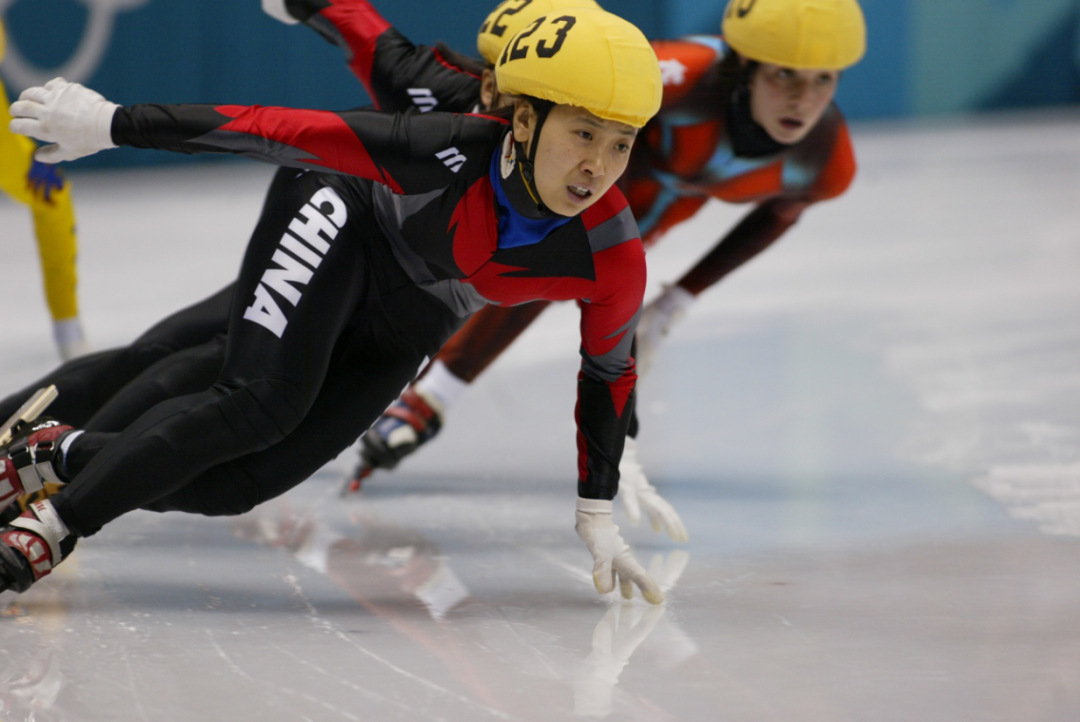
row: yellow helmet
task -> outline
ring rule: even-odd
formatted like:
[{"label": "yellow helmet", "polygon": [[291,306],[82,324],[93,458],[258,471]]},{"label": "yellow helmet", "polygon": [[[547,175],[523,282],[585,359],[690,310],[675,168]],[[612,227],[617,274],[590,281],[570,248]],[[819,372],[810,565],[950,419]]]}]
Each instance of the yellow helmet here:
[{"label": "yellow helmet", "polygon": [[798,69],[823,69],[840,70],[855,64],[864,56],[866,45],[866,29],[863,14],[856,0],[729,0],[722,23],[722,32],[725,42],[739,54],[752,60]]},{"label": "yellow helmet", "polygon": [[579,8],[539,17],[507,42],[496,63],[496,78],[500,92],[533,97],[583,108],[602,118],[641,128],[659,110],[662,97],[662,82],[659,64],[651,45],[639,29],[627,21],[598,8]]},{"label": "yellow helmet", "polygon": [[490,13],[480,28],[477,41],[478,50],[488,64],[494,66],[507,41],[542,15],[561,12],[575,8],[601,8],[594,0],[504,0]]}]

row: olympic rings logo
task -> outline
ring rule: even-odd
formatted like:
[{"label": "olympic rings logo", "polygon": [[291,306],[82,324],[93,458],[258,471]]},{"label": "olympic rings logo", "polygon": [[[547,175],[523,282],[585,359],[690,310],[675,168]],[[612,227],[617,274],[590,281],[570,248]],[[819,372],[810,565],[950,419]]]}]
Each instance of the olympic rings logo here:
[{"label": "olympic rings logo", "polygon": [[[87,82],[97,70],[111,41],[116,18],[119,13],[134,10],[147,4],[153,0],[75,0],[88,8],[88,19],[82,37],[71,58],[61,66],[49,69],[41,69],[34,66],[23,57],[10,35],[7,39],[7,52],[3,65],[5,74],[15,86],[23,88],[43,84],[54,77],[61,76],[73,82]],[[18,0],[0,0],[0,17],[5,16],[7,9]]]}]

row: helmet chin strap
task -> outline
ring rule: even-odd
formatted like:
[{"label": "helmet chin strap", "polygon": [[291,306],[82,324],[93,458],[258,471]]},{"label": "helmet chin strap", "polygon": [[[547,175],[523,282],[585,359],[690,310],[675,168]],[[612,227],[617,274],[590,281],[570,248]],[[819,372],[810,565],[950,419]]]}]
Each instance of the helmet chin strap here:
[{"label": "helmet chin strap", "polygon": [[541,131],[554,105],[551,101],[529,98],[537,117],[530,147],[527,152],[525,148],[515,137],[514,141],[515,153],[518,160],[517,169],[530,200],[535,204],[537,218],[555,218],[563,216],[552,211],[542,202],[535,181],[535,160]]}]

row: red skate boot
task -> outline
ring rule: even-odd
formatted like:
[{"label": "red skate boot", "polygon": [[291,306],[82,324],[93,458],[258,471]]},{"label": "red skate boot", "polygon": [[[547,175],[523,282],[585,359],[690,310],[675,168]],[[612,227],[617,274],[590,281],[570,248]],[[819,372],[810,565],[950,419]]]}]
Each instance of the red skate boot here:
[{"label": "red skate boot", "polygon": [[66,483],[59,472],[61,438],[74,431],[73,427],[47,417],[42,417],[22,428],[17,438],[9,443],[0,458],[0,524],[6,524],[23,512],[31,502],[51,496]]},{"label": "red skate boot", "polygon": [[404,458],[434,437],[442,427],[443,407],[433,396],[411,386],[404,391],[399,399],[393,403],[362,437],[361,461],[351,480],[347,483],[344,491],[358,492],[364,479],[378,468],[391,470]]},{"label": "red skate boot", "polygon": [[77,539],[67,528],[47,499],[31,503],[26,511],[14,520],[0,534],[0,592],[10,589],[20,593],[25,592],[34,583],[50,573],[74,548]]}]

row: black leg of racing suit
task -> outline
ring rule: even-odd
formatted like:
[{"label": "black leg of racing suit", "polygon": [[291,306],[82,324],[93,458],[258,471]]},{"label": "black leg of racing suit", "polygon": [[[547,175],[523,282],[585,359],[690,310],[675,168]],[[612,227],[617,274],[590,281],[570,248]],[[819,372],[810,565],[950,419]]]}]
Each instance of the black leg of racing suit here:
[{"label": "black leg of racing suit", "polygon": [[[224,366],[210,389],[159,403],[107,443],[52,501],[62,519],[78,536],[92,535],[106,523],[133,509],[176,510],[212,515],[242,513],[300,483],[356,440],[414,377],[425,357],[432,356],[463,322],[435,298],[412,283],[399,266],[373,215],[367,182],[306,172],[281,185],[276,203],[267,204],[245,256],[231,313]],[[302,292],[294,307],[282,296],[266,289],[266,271],[281,267],[273,260],[290,226],[309,202],[329,218],[338,213],[338,206],[326,200],[327,187],[334,189],[348,213],[307,284],[293,287]],[[244,315],[260,293],[273,299],[288,321],[280,337]]]}]

